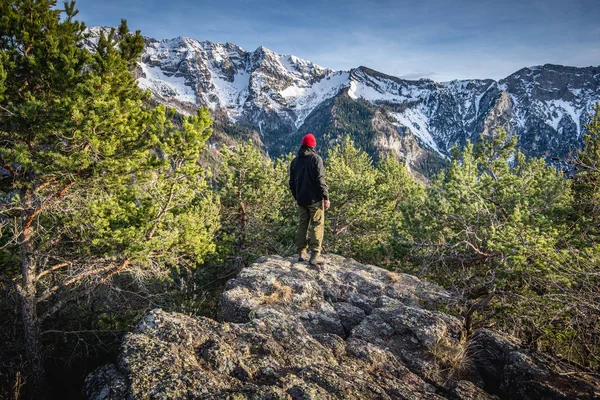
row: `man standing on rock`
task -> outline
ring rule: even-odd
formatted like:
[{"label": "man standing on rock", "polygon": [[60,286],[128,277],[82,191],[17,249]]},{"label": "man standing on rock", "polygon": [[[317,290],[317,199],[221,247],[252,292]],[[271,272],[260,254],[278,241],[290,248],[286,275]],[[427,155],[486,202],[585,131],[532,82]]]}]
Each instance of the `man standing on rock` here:
[{"label": "man standing on rock", "polygon": [[[297,155],[292,161],[290,168],[290,175],[289,184],[292,194],[298,205],[299,213],[299,224],[296,236],[296,244],[299,254],[299,262],[308,260],[311,265],[322,264],[325,260],[320,256],[324,231],[324,211],[329,209],[330,205],[322,158],[315,152],[316,140],[312,134],[308,133],[303,137],[300,149]],[[310,247],[311,255],[309,260],[307,251]]]}]

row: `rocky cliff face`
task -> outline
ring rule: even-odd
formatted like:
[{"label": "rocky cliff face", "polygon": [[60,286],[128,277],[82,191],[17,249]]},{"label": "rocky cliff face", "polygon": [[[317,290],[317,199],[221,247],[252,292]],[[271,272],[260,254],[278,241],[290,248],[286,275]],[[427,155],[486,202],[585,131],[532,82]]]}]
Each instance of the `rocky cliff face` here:
[{"label": "rocky cliff face", "polygon": [[[167,40],[146,39],[146,47],[136,72],[141,87],[149,89],[157,101],[176,108],[184,113],[193,113],[200,106],[211,107],[218,119],[257,131],[268,151],[274,155],[297,148],[297,137],[310,130],[325,141],[325,146],[338,135],[349,134],[366,150],[376,156],[382,152],[392,152],[406,159],[409,165],[419,167],[427,153],[439,158],[447,156],[453,145],[477,140],[480,134],[486,134],[501,126],[520,137],[519,145],[526,154],[536,156],[544,154],[561,157],[581,145],[584,126],[595,103],[600,101],[600,67],[581,68],[547,65],[523,69],[501,80],[460,80],[442,83],[424,79],[413,81],[385,75],[363,66],[347,71],[334,71],[291,55],[281,55],[262,47],[250,52],[230,43],[220,44],[180,37]],[[346,126],[340,126],[340,110],[335,107],[341,97],[346,102],[366,102],[371,111],[365,114],[350,114],[349,119],[355,129],[364,119],[370,128],[353,130]],[[93,28],[86,44],[92,48],[95,38],[103,28]],[[385,114],[385,119],[374,120],[381,113]]]},{"label": "rocky cliff face", "polygon": [[442,289],[409,275],[395,273],[330,254],[323,267],[317,269],[280,257],[263,258],[229,282],[221,300],[220,322],[154,310],[142,320],[134,332],[125,337],[117,364],[100,367],[87,378],[85,392],[88,399],[136,399],[159,398],[234,399],[488,399],[500,398],[521,399],[590,399],[600,397],[600,380],[586,375],[557,360],[521,349],[516,341],[488,330],[480,330],[467,338],[462,330],[463,320],[439,310],[452,309],[458,300]]}]

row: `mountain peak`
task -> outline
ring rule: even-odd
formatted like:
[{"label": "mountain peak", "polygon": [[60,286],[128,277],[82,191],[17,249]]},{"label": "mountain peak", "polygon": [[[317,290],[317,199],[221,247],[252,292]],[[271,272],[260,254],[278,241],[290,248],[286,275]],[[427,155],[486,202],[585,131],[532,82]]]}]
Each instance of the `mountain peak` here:
[{"label": "mountain peak", "polygon": [[275,54],[274,52],[262,45],[260,45],[255,51],[255,53],[260,54],[267,55],[271,55]]},{"label": "mountain peak", "polygon": [[[361,107],[371,107],[370,111],[354,116],[350,127],[364,123],[359,121],[381,110],[386,117],[366,124],[356,135],[366,135],[364,129],[373,129],[368,147],[379,151],[383,142],[401,157],[413,157],[408,154],[414,150],[401,150],[407,135],[413,137],[421,151],[432,152],[445,157],[453,145],[477,140],[480,134],[500,126],[519,136],[521,149],[528,155],[538,156],[546,152],[554,156],[562,156],[581,145],[582,131],[595,102],[600,101],[600,67],[577,68],[549,64],[524,68],[497,82],[490,79],[457,80],[439,83],[430,79],[408,80],[382,73],[363,65],[348,71],[334,71],[293,55],[281,55],[261,45],[251,53],[232,43],[223,44],[180,37],[161,41],[146,38],[146,46],[137,72],[140,86],[150,90],[157,101],[176,108],[182,113],[191,114],[199,107],[206,106],[227,116],[229,120],[242,122],[262,134],[267,150],[274,154],[282,151],[282,141],[299,131],[317,131],[340,126],[331,109],[336,97],[365,101]],[[90,40],[110,27],[90,28]]]}]

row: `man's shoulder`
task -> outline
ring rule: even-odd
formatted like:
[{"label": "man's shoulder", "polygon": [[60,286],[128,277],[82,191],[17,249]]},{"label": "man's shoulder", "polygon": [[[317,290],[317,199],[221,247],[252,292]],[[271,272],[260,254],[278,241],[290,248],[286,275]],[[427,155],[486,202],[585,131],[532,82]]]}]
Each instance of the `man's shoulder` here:
[{"label": "man's shoulder", "polygon": [[309,154],[309,156],[310,158],[316,160],[320,160],[322,159],[320,155],[316,152],[314,151]]},{"label": "man's shoulder", "polygon": [[302,155],[302,156],[297,155],[292,159],[291,164],[292,166],[299,162],[302,164],[311,163],[316,163],[321,162],[322,164],[322,159],[320,155],[315,152],[310,152],[310,153]]}]

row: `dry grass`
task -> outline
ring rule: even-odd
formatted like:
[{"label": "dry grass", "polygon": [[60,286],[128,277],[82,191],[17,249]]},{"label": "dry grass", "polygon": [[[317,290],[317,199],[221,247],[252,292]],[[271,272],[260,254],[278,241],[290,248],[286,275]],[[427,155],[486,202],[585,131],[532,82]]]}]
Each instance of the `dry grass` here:
[{"label": "dry grass", "polygon": [[442,336],[428,348],[431,354],[432,354],[439,368],[440,373],[448,379],[458,379],[470,373],[473,367],[473,361],[469,353],[469,347],[466,340],[462,340],[458,342],[452,343],[445,337]]},{"label": "dry grass", "polygon": [[272,283],[271,293],[262,295],[260,301],[261,304],[265,304],[270,305],[279,303],[282,304],[289,304],[292,299],[293,291],[291,287],[283,285],[277,280]]},{"label": "dry grass", "polygon": [[390,283],[396,283],[402,280],[401,275],[398,274],[393,272],[388,272],[387,275],[388,280],[389,278]]}]

